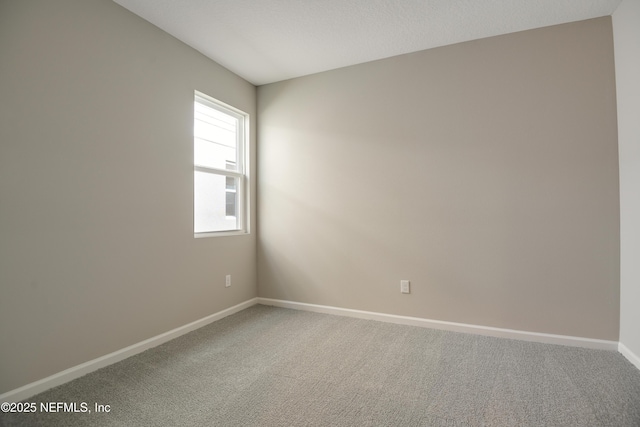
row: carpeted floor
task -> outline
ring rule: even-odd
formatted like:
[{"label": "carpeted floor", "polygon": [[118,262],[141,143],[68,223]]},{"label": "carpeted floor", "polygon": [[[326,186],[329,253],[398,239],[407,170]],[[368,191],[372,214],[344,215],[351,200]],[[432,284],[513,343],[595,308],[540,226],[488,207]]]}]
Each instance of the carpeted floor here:
[{"label": "carpeted floor", "polygon": [[[49,402],[86,403],[91,412],[71,413],[0,414],[0,425],[13,426],[380,426],[640,426],[640,372],[620,354],[613,352],[508,340],[270,307],[255,306],[155,348],[33,397],[27,402]],[[94,404],[110,405],[110,413],[96,413]]]}]

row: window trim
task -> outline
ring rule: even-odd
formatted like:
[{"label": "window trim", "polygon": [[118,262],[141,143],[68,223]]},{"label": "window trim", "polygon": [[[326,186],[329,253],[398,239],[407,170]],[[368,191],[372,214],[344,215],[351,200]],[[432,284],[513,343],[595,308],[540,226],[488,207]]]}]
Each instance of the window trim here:
[{"label": "window trim", "polygon": [[[238,185],[236,189],[237,199],[237,228],[228,230],[195,232],[195,191],[192,199],[193,219],[193,232],[195,238],[240,235],[250,234],[250,165],[249,161],[250,129],[250,115],[232,106],[196,90],[194,94],[194,111],[193,123],[195,123],[195,104],[199,103],[228,115],[232,116],[239,120],[236,145],[237,155],[236,164],[237,170],[231,170],[199,165],[194,162],[194,178],[197,171],[221,176],[230,177],[237,179]],[[192,148],[195,148],[195,133],[192,139]]]}]

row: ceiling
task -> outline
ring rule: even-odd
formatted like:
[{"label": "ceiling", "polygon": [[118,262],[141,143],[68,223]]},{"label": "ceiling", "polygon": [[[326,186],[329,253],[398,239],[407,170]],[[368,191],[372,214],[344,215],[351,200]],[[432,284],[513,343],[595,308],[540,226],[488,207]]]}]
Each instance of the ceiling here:
[{"label": "ceiling", "polygon": [[611,15],[622,0],[113,0],[172,35],[255,85],[260,85],[411,52],[487,37],[564,23]]}]

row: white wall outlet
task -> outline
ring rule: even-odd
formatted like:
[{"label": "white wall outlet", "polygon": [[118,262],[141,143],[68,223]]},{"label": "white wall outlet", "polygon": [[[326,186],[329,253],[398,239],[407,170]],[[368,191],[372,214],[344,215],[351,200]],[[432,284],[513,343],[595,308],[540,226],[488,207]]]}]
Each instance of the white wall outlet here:
[{"label": "white wall outlet", "polygon": [[226,275],[225,282],[225,287],[230,287],[231,285],[231,275]]},{"label": "white wall outlet", "polygon": [[410,281],[408,280],[401,280],[400,285],[401,283],[401,293],[409,294],[410,292]]}]

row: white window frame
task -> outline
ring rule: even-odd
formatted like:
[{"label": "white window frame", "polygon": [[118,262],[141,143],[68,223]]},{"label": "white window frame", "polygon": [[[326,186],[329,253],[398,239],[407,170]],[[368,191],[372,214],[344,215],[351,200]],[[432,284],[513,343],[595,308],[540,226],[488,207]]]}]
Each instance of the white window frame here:
[{"label": "white window frame", "polygon": [[[201,172],[228,177],[236,178],[238,184],[236,189],[237,199],[236,211],[237,215],[237,228],[227,230],[195,232],[195,190],[193,201],[193,222],[194,238],[205,237],[239,235],[249,233],[249,164],[249,114],[198,91],[194,91],[194,115],[195,113],[195,104],[198,103],[236,118],[239,124],[236,136],[236,147],[237,151],[236,170],[221,169],[197,164],[194,156],[194,179],[196,172]],[[195,149],[195,133],[192,143]],[[227,192],[225,188],[225,197]]]}]

